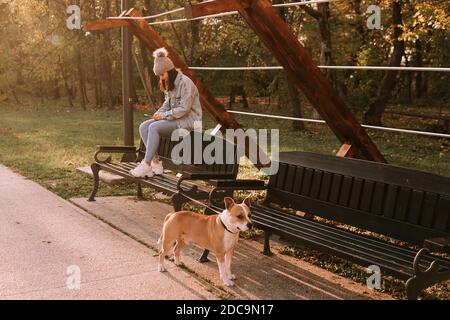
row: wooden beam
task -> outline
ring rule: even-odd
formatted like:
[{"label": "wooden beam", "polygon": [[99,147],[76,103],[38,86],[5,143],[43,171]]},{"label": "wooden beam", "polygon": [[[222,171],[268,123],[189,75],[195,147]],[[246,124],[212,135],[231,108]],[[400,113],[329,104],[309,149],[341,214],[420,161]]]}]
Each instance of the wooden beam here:
[{"label": "wooden beam", "polygon": [[336,156],[341,157],[345,157],[349,156],[350,151],[352,147],[352,145],[347,143],[344,143],[340,148],[336,155]]},{"label": "wooden beam", "polygon": [[241,8],[246,8],[250,5],[246,1],[240,0],[229,0],[225,1],[214,1],[201,3],[193,5],[185,5],[185,15],[188,19],[210,15],[221,13],[225,12],[236,11]]},{"label": "wooden beam", "polygon": [[310,57],[305,49],[300,43],[289,27],[277,13],[269,0],[240,0],[245,2],[249,5],[238,10],[241,15],[260,38],[265,45],[274,55],[286,71],[290,81],[302,91],[341,142],[351,144],[359,158],[380,162],[386,161],[374,143],[353,115],[349,108],[321,71]]},{"label": "wooden beam", "polygon": [[83,26],[83,30],[86,31],[97,31],[104,30],[121,27],[127,27],[129,23],[125,20],[119,20],[115,19],[113,20],[100,20],[89,22],[84,25]]}]

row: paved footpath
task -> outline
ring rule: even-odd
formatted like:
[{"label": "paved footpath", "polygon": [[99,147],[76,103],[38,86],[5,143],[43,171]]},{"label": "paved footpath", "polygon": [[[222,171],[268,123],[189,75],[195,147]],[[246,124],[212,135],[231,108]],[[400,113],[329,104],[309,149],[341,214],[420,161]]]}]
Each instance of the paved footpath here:
[{"label": "paved footpath", "polygon": [[[216,299],[213,294],[197,280],[182,270],[178,269],[172,264],[167,264],[169,272],[160,274],[157,270],[157,259],[154,251],[109,226],[72,204],[60,198],[39,185],[13,172],[0,164],[0,299]],[[80,289],[69,289],[68,284],[72,287],[76,285],[78,267],[80,271]]]}]

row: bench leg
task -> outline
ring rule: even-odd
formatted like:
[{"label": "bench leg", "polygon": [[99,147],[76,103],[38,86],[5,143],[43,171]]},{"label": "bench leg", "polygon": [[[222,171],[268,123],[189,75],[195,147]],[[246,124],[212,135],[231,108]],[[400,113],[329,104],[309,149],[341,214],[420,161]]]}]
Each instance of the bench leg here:
[{"label": "bench leg", "polygon": [[267,231],[264,231],[264,245],[263,254],[268,256],[272,255],[272,253],[270,247],[270,240],[271,232]]},{"label": "bench leg", "polygon": [[137,183],[137,198],[141,200],[144,199],[142,187],[141,183]]},{"label": "bench leg", "polygon": [[183,206],[186,201],[186,198],[184,197],[179,193],[172,194],[171,201],[174,208],[175,212],[180,211],[182,210]]},{"label": "bench leg", "polygon": [[429,252],[429,250],[423,247],[417,254],[414,260],[413,265],[414,275],[406,283],[406,292],[408,300],[416,300],[424,289],[432,285],[440,282],[445,281],[450,279],[450,270],[443,271],[439,271],[440,267],[437,261],[433,261],[428,268],[424,271],[420,270],[420,266],[419,265],[420,261],[425,254]]},{"label": "bench leg", "polygon": [[99,186],[99,177],[100,165],[96,163],[93,163],[91,166],[92,174],[93,172],[94,183],[93,190],[88,200],[89,201],[95,201],[95,197],[97,193]]},{"label": "bench leg", "polygon": [[199,262],[202,263],[209,262],[208,256],[209,254],[209,250],[205,249],[201,257],[199,258]]}]

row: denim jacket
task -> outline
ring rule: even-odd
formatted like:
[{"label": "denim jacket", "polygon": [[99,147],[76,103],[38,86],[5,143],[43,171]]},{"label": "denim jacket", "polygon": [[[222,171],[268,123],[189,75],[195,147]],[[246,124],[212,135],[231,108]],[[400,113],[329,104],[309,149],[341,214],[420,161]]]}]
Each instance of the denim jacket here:
[{"label": "denim jacket", "polygon": [[163,104],[156,113],[160,115],[162,119],[171,120],[176,120],[179,128],[190,130],[194,130],[194,122],[202,120],[202,110],[199,97],[199,93],[197,88],[191,79],[179,71],[174,83],[174,89],[165,93],[165,100]]}]

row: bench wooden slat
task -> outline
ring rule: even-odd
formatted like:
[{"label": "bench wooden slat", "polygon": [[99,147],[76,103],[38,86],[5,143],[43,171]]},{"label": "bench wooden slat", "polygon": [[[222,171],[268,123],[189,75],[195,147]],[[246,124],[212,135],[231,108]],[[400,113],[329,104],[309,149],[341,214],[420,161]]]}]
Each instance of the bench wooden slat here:
[{"label": "bench wooden slat", "polygon": [[307,196],[309,196],[311,188],[314,170],[310,168],[306,168],[304,172],[303,183],[302,182],[301,194]]},{"label": "bench wooden slat", "polygon": [[439,200],[438,202],[436,214],[435,218],[434,227],[440,230],[450,232],[450,198],[442,196]]},{"label": "bench wooden slat", "polygon": [[323,175],[321,189],[319,199],[324,201],[328,201],[331,188],[331,187],[333,175],[329,172],[324,172]]},{"label": "bench wooden slat", "polygon": [[332,183],[330,194],[328,201],[333,202],[331,203],[337,204],[338,202],[340,192],[341,188],[340,189],[343,178],[343,176],[339,174],[333,174],[333,178]]},{"label": "bench wooden slat", "polygon": [[382,215],[382,211],[385,197],[386,185],[386,184],[379,182],[375,182],[375,184],[372,202],[371,207],[371,212],[378,215]]},{"label": "bench wooden slat", "polygon": [[287,173],[287,165],[285,164],[280,164],[279,171],[277,175],[276,186],[278,188],[283,188],[285,184],[286,175]]},{"label": "bench wooden slat", "polygon": [[299,194],[300,192],[303,181],[304,172],[304,168],[302,167],[297,167],[295,172],[295,176],[294,185],[292,191],[295,194]]},{"label": "bench wooden slat", "polygon": [[383,216],[387,218],[393,218],[394,216],[396,205],[399,189],[399,187],[394,185],[388,185],[387,188],[386,194],[386,198],[383,210]]},{"label": "bench wooden slat", "polygon": [[352,177],[347,176],[343,176],[342,186],[341,188],[339,200],[339,204],[343,205],[344,206],[348,206],[349,201],[351,192],[352,184],[353,180]]},{"label": "bench wooden slat", "polygon": [[322,183],[323,171],[319,170],[314,170],[313,179],[312,183],[310,196],[313,198],[314,198],[318,199],[320,195],[321,185]]},{"label": "bench wooden slat", "polygon": [[396,205],[396,211],[394,215],[394,219],[401,221],[406,221],[409,207],[410,204],[411,188],[401,186],[399,191],[397,200]]},{"label": "bench wooden slat", "polygon": [[354,209],[358,209],[360,205],[360,204],[364,181],[362,179],[358,178],[354,178],[353,180],[352,191],[349,204],[349,207]]},{"label": "bench wooden slat", "polygon": [[366,212],[370,209],[372,201],[374,185],[374,182],[369,180],[365,180],[363,186],[363,190],[362,197],[360,203],[360,208],[361,210]]},{"label": "bench wooden slat", "polygon": [[421,217],[420,224],[425,227],[430,228],[433,226],[433,220],[436,210],[437,210],[438,196],[437,194],[433,193],[426,192],[424,199],[424,202]]},{"label": "bench wooden slat", "polygon": [[289,165],[288,168],[286,180],[285,185],[285,189],[286,187],[288,191],[291,192],[294,186],[294,184],[293,182],[295,178],[295,170],[296,170],[295,166]]},{"label": "bench wooden slat", "polygon": [[422,191],[416,190],[412,190],[410,205],[408,216],[408,222],[415,224],[419,224],[422,205],[424,197],[424,192]]}]

